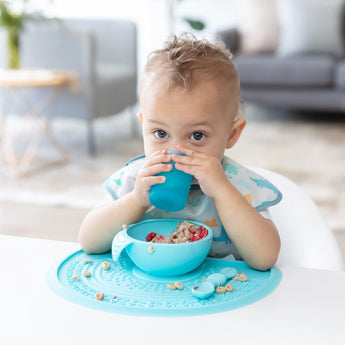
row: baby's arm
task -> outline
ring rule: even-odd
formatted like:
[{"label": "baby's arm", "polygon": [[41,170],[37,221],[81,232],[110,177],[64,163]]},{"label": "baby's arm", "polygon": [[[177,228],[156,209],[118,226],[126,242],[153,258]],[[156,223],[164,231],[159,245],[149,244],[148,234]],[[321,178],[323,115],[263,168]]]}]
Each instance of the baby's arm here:
[{"label": "baby's arm", "polygon": [[145,212],[146,208],[139,204],[134,196],[134,192],[132,191],[123,197],[105,205],[95,208],[88,213],[81,225],[79,232],[79,239],[82,249],[89,254],[102,253],[109,251],[113,239],[116,233],[122,229],[122,225],[137,222]]},{"label": "baby's arm", "polygon": [[228,181],[224,186],[222,190],[214,199],[218,213],[225,229],[232,241],[247,264],[256,269],[263,270],[271,268],[276,262],[280,249],[280,238],[276,228],[270,220],[266,219],[249,204],[232,184]]},{"label": "baby's arm", "polygon": [[82,223],[79,232],[79,240],[84,251],[91,254],[108,252],[111,247],[112,241],[116,233],[121,230],[123,224],[130,224],[139,221],[147,209],[150,205],[148,197],[152,185],[164,182],[165,177],[155,175],[163,171],[168,171],[172,168],[171,164],[163,164],[163,162],[169,162],[172,156],[166,155],[166,151],[160,151],[152,155],[138,173],[134,189],[124,196],[103,206],[98,207],[89,212]]},{"label": "baby's arm", "polygon": [[195,176],[198,180],[202,191],[208,196],[213,198],[219,215],[223,225],[229,237],[238,250],[241,256],[247,264],[256,269],[263,270],[271,268],[276,262],[280,249],[280,237],[274,225],[271,221],[266,219],[249,204],[236,188],[232,185],[225,175],[220,161],[215,157],[196,151],[189,150],[179,146],[180,151],[186,154],[186,156],[173,155],[173,159],[176,163],[176,168],[182,170]]}]

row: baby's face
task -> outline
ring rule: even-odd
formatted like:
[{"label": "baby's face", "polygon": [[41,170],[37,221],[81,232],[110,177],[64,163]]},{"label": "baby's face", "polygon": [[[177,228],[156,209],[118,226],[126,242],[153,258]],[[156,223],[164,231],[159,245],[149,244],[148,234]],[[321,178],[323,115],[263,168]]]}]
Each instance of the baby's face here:
[{"label": "baby's face", "polygon": [[168,93],[163,86],[158,83],[149,82],[141,92],[141,112],[138,116],[143,128],[143,132],[145,155],[148,157],[158,150],[177,150],[177,145],[179,144],[189,149],[200,151],[214,156],[221,160],[224,154],[224,150],[228,147],[228,143],[236,108],[235,104],[236,100],[225,99],[212,82],[204,82],[199,84],[190,91],[177,88]]}]

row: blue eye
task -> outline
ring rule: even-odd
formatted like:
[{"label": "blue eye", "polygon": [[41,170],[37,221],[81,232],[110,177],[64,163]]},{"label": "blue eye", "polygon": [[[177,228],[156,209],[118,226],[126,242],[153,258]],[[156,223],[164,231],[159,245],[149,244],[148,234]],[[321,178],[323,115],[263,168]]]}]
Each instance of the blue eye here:
[{"label": "blue eye", "polygon": [[192,140],[199,141],[204,139],[205,137],[205,135],[203,133],[199,132],[195,132],[191,135],[190,139]]},{"label": "blue eye", "polygon": [[164,139],[168,138],[168,136],[166,132],[162,130],[156,130],[154,133],[154,134],[156,137],[156,138],[160,139]]}]

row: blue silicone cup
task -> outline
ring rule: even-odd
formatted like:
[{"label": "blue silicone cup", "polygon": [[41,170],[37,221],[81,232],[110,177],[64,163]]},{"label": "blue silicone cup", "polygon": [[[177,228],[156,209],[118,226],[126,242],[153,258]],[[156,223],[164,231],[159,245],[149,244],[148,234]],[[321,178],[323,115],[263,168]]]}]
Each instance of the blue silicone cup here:
[{"label": "blue silicone cup", "polygon": [[[170,212],[180,211],[180,210],[184,209],[186,205],[193,176],[175,168],[175,162],[171,161],[165,164],[172,164],[173,168],[168,172],[163,172],[156,175],[159,176],[165,176],[166,180],[164,183],[156,184],[152,186],[150,191],[149,198],[150,203],[157,208]],[[167,151],[168,156],[172,154],[185,155],[178,151]]]},{"label": "blue silicone cup", "polygon": [[112,245],[112,255],[114,262],[118,259],[124,248],[128,255],[135,265],[148,274],[155,276],[173,276],[187,273],[198,267],[205,259],[211,247],[213,236],[213,230],[208,226],[198,222],[188,220],[188,222],[205,227],[208,231],[208,235],[200,240],[191,242],[176,244],[156,243],[146,242],[146,236],[153,231],[167,237],[172,233],[180,222],[185,221],[180,219],[152,219],[132,224],[128,228],[121,231],[115,236]]}]

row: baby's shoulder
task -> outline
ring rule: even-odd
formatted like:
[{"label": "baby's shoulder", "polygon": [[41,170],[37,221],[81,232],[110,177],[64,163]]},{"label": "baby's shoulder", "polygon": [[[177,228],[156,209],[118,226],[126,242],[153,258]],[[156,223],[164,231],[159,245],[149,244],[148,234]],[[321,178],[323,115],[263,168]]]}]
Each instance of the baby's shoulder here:
[{"label": "baby's shoulder", "polygon": [[226,176],[239,192],[245,197],[247,201],[251,203],[253,207],[260,211],[280,202],[282,195],[278,188],[265,178],[254,171],[225,156],[222,161],[222,165]]},{"label": "baby's shoulder", "polygon": [[137,175],[139,170],[146,161],[145,156],[141,155],[143,156],[138,156],[125,163],[125,165],[108,177],[104,183],[104,187],[110,194],[114,199],[116,199],[131,191],[134,187]]}]

